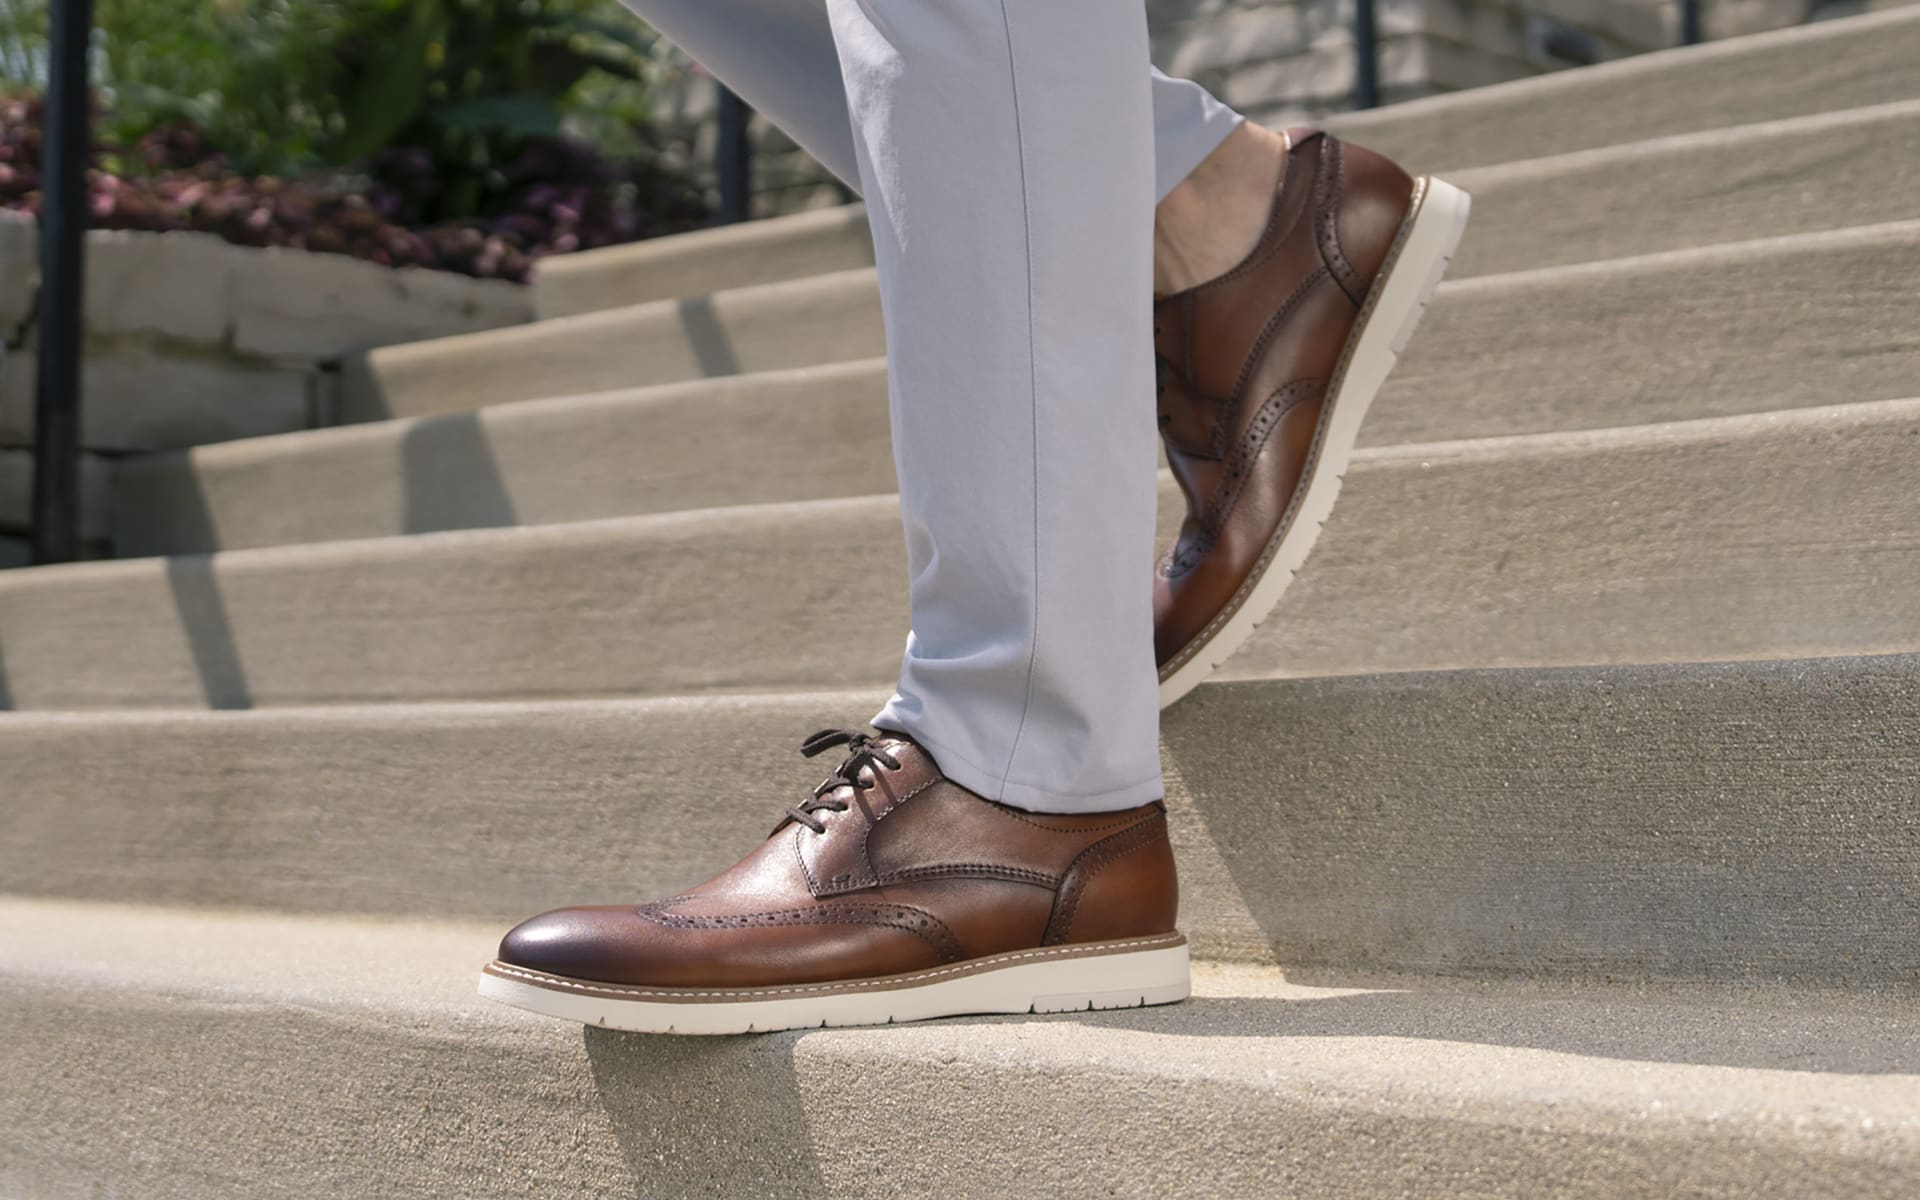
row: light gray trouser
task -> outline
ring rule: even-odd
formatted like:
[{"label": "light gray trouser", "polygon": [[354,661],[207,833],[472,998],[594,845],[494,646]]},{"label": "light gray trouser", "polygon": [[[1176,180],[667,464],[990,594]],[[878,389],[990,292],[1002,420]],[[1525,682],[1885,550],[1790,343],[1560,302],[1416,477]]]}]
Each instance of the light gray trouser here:
[{"label": "light gray trouser", "polygon": [[633,10],[709,69],[868,199],[889,352],[892,434],[908,553],[912,624],[897,690],[874,724],[915,736],[955,781],[985,796],[1036,811],[1083,812],[1133,806],[1162,796],[1150,594],[1156,495],[1151,295],[1153,208],[1240,120],[1198,86],[1150,71],[1144,5],[1126,0],[624,0]]}]

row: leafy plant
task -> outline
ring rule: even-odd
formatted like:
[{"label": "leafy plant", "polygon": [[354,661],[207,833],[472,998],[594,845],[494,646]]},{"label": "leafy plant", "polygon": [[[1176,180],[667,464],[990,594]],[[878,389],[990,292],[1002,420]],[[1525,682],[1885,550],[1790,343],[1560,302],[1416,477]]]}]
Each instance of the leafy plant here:
[{"label": "leafy plant", "polygon": [[[361,172],[328,171],[287,179],[236,172],[194,124],[174,121],[127,145],[100,144],[89,178],[92,223],[96,228],[213,232],[234,243],[344,254],[391,266],[417,265],[483,277],[524,281],[537,258],[698,227],[707,217],[706,201],[682,177],[647,160],[611,160],[568,138],[530,138],[520,157],[501,166],[500,203],[492,214],[442,221],[415,220],[442,186],[432,156],[423,148],[389,148],[376,154]],[[0,96],[0,207],[37,212],[40,202],[42,102],[35,93]],[[139,163],[141,169],[123,174],[112,168],[118,163]]]},{"label": "leafy plant", "polygon": [[[402,187],[412,223],[494,215],[513,203],[514,169],[537,146],[565,135],[618,150],[623,156],[657,161],[663,155],[644,132],[649,85],[662,48],[615,0],[97,0],[94,74],[108,102],[103,132],[108,143],[129,146],[154,129],[189,123],[242,173],[294,176],[318,168],[366,168],[378,177],[400,149],[410,165],[422,151],[430,157],[435,185],[423,189],[411,172]],[[44,71],[45,0],[0,0],[0,79],[37,84]],[[110,164],[123,171],[139,171],[144,163],[134,160]]]},{"label": "leafy plant", "polygon": [[425,147],[434,157],[441,185],[424,217],[445,217],[484,211],[505,182],[505,168],[522,157],[533,140],[558,137],[566,127],[571,99],[589,77],[624,80],[643,90],[654,50],[654,36],[616,6],[599,0],[359,0],[355,23],[336,31],[337,72],[331,90],[342,99],[338,123],[325,151],[332,162],[359,161],[387,146]]}]

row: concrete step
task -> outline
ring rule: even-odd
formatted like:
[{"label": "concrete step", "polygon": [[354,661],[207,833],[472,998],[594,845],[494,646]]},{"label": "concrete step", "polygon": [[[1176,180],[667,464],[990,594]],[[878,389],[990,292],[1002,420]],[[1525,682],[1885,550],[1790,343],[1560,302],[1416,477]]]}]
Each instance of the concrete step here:
[{"label": "concrete step", "polygon": [[[182,553],[452,529],[592,519],[726,504],[812,499],[891,490],[883,363],[871,360],[753,376],[739,375],[238,442],[130,460],[116,474],[115,530],[121,555]],[[1448,283],[1361,433],[1362,444],[1379,445],[1656,422],[1904,395],[1920,375],[1920,330],[1904,300],[1910,279],[1920,275],[1920,221]],[[859,471],[820,471],[817,464],[830,453],[861,463]],[[554,385],[576,382],[565,367]]]},{"label": "concrete step", "polygon": [[[600,695],[878,683],[893,677],[907,610],[896,497],[881,495],[512,529],[471,531],[13,571],[0,580],[0,637],[14,706],[38,709]],[[1321,543],[1269,622],[1229,664],[1227,675],[1319,675],[1476,666],[1708,660],[1920,650],[1920,543],[1913,538],[1913,458],[1920,441],[1920,399],[1572,433],[1362,450]],[[1178,524],[1178,498],[1162,476],[1161,539]],[[844,466],[884,487],[886,468],[856,457]]]},{"label": "concrete step", "polygon": [[497,403],[876,357],[886,352],[874,272],[870,268],[562,318],[509,329],[380,349],[345,363],[339,387],[339,414],[347,422],[473,410]]},{"label": "concrete step", "polygon": [[[1871,659],[1466,672],[1205,684],[1164,719],[1168,797],[1183,883],[1182,924],[1202,957],[1330,969],[1505,977],[1803,983],[1920,992],[1920,835],[1912,816],[1912,782],[1920,766],[1920,655]],[[16,714],[0,717],[0,777],[9,780],[0,873],[14,893],[77,900],[507,921],[566,903],[622,903],[674,893],[719,871],[751,847],[823,771],[797,754],[798,739],[822,725],[864,723],[886,696],[876,691],[532,703],[351,706],[216,713],[183,711]]]},{"label": "concrete step", "polygon": [[377,1195],[458,1196],[671,1195],[897,1197],[906,1178],[947,1195],[1490,1196],[1907,1198],[1920,1163],[1920,1072],[1912,1007],[1882,999],[1772,991],[1445,988],[1411,979],[1384,986],[1309,987],[1264,970],[1200,968],[1193,1001],[1171,1008],[714,1039],[663,1039],[582,1028],[497,1007],[470,993],[493,931],[12,902],[0,907],[0,1005],[12,1032],[0,1050],[7,1077],[36,1083],[0,1092],[0,1187],[35,1197]]},{"label": "concrete step", "polygon": [[1639,56],[1330,118],[1327,126],[1339,134],[1387,153],[1420,170],[1456,170],[1630,142],[1920,98],[1920,9],[1910,7]]},{"label": "concrete step", "polygon": [[1452,278],[1597,261],[1760,238],[1839,229],[1911,219],[1920,189],[1920,98],[1866,108],[1693,133],[1497,166],[1459,170],[1449,177],[1474,195],[1474,221],[1451,267]]},{"label": "concrete step", "polygon": [[[1452,265],[1452,278],[1615,258],[1743,240],[1895,221],[1913,217],[1912,196],[1920,184],[1920,100],[1908,99],[1856,110],[1815,113],[1731,128],[1716,128],[1458,171],[1451,178],[1475,195],[1475,220]],[[870,266],[874,259],[861,205],[547,259],[535,286],[540,316],[550,318]]]},{"label": "concrete step", "polygon": [[875,256],[863,206],[856,204],[566,255],[551,256],[538,264],[532,287],[537,319],[548,319],[741,287],[871,266]]},{"label": "concrete step", "polygon": [[[536,525],[721,506],[841,497],[893,490],[887,422],[887,380],[883,359],[493,406],[479,411],[363,424],[126,461],[113,478],[116,549],[123,558],[511,525]],[[853,456],[861,469],[822,469]]]},{"label": "concrete step", "polygon": [[[1420,396],[1413,408],[1444,413],[1444,423],[1404,416],[1377,436],[1396,441],[1523,431],[1503,412],[1497,425],[1462,428],[1462,419],[1540,388],[1577,410],[1619,395],[1617,387],[1596,393],[1595,380],[1616,381],[1627,367],[1644,388],[1705,395],[1713,411],[1728,411],[1727,390],[1744,395],[1762,381],[1815,379],[1822,385],[1811,402],[1891,397],[1889,376],[1911,388],[1917,331],[1906,302],[1908,281],[1920,270],[1920,219],[1458,281],[1443,285],[1393,384],[1401,396]],[[878,357],[885,352],[875,279],[870,269],[742,289],[708,298],[641,305],[475,335],[381,349],[349,369],[341,385],[349,421],[466,411],[504,403]],[[1765,369],[1727,369],[1740,362],[1766,362]],[[1797,374],[1774,363],[1809,363]],[[1623,423],[1603,416],[1590,424]]]}]

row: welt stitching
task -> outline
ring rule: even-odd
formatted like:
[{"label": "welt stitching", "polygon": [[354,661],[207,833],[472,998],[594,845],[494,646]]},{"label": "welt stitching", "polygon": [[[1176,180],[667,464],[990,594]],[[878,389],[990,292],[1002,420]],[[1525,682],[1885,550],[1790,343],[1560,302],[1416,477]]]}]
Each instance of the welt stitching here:
[{"label": "welt stitching", "polygon": [[1065,827],[1043,824],[1003,806],[998,811],[1017,821],[1054,833],[1083,834],[1101,832],[1126,827],[1140,818],[1130,818],[1102,825],[1089,827]]},{"label": "welt stitching", "polygon": [[801,866],[809,888],[809,892],[817,895],[819,890],[817,881],[812,874],[805,857],[802,845],[801,827],[796,826],[793,841],[794,852],[797,860]]},{"label": "welt stitching", "polygon": [[[519,969],[497,961],[487,968],[491,973],[523,979],[539,985],[564,987],[572,990],[615,997],[716,998],[738,1000],[774,995],[787,995],[858,989],[894,989],[903,985],[895,981],[882,979],[845,981],[780,988],[717,990],[662,990],[628,986],[583,983],[562,977]],[[985,963],[1012,963],[1035,958],[1076,957],[1080,947],[1064,946],[1017,953],[911,974],[914,980],[928,980],[986,969]],[[1166,935],[1104,944],[1106,952],[1153,946],[1171,946],[1179,944],[1179,934]]]},{"label": "welt stitching", "polygon": [[986,875],[1020,881],[1030,881],[1051,886],[1056,882],[1056,877],[1046,873],[1023,868],[981,863],[951,863],[912,868],[880,874],[877,878],[880,883],[899,882],[946,877]]}]

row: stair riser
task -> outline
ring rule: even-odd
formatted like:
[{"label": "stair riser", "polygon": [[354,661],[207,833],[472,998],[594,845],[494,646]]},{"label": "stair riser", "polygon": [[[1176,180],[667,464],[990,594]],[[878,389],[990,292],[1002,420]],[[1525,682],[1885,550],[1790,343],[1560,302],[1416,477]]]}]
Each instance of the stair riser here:
[{"label": "stair riser", "polygon": [[[180,553],[492,525],[570,521],[734,503],[812,499],[891,489],[883,369],[871,363],[807,370],[779,377],[715,379],[646,392],[504,407],[412,423],[329,431],[151,458],[126,466],[117,481],[121,554]],[[1920,272],[1920,224],[1885,231],[1756,244],[1716,254],[1663,256],[1615,267],[1531,274],[1446,287],[1360,435],[1369,446],[1635,424],[1901,396],[1920,378],[1920,341],[1905,324],[1907,289]]]},{"label": "stair riser", "polygon": [[[1167,714],[1164,752],[1183,887],[1182,922],[1201,957],[1279,961],[1298,979],[1313,968],[1586,979],[1780,980],[1920,990],[1920,839],[1910,815],[1919,752],[1920,658],[1450,674],[1206,686]],[[671,893],[713,874],[744,852],[821,773],[791,749],[813,727],[863,722],[885,697],[879,692],[762,698],[208,715],[16,717],[0,723],[0,773],[9,780],[12,836],[0,849],[0,872],[18,894],[129,902],[513,920],[560,904],[632,901]]]},{"label": "stair riser", "polygon": [[[1195,1035],[1189,1072],[1134,1073],[1103,1043],[1145,1038],[1138,1015],[973,1025],[970,1046],[956,1054],[952,1026],[713,1039],[661,1039],[437,1009],[413,1013],[171,998],[163,992],[104,997],[59,986],[10,986],[0,997],[10,1036],[0,1046],[0,1068],[35,1085],[0,1092],[0,1188],[37,1198],[370,1195],[471,1197],[580,1196],[899,1197],[904,1180],[939,1179],[942,1195],[1022,1197],[1191,1194],[1201,1179],[1207,1196],[1459,1197],[1468,1179],[1475,1195],[1741,1199],[1760,1194],[1853,1200],[1906,1200],[1917,1156],[1909,1130],[1852,1132],[1837,1114],[1806,1130],[1752,1115],[1672,1115],[1660,1105],[1525,1104],[1426,1092],[1350,1093],[1335,1081],[1355,1039],[1304,1038],[1283,1070],[1234,1071],[1219,1040]],[[1499,1079],[1498,1055],[1476,1046],[1475,1078]],[[1053,1054],[1035,1062],[1031,1034],[1042,1034]],[[100,1064],[112,1064],[114,1087],[101,1087]],[[1233,1000],[1215,1002],[1232,1025]]]},{"label": "stair riser", "polygon": [[[88,565],[0,578],[0,633],[8,691],[16,708],[265,704],[654,693],[887,682],[896,672],[907,609],[895,500],[879,497],[546,527],[263,550],[215,557]],[[1226,668],[1229,676],[1346,674],[1462,666],[1706,660],[1920,650],[1920,548],[1912,541],[1912,464],[1920,438],[1920,400],[1560,437],[1416,447],[1358,457],[1319,546],[1273,616]],[[1162,538],[1179,517],[1178,496],[1162,485]]]}]

